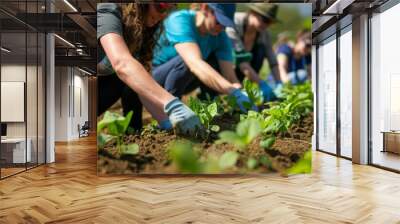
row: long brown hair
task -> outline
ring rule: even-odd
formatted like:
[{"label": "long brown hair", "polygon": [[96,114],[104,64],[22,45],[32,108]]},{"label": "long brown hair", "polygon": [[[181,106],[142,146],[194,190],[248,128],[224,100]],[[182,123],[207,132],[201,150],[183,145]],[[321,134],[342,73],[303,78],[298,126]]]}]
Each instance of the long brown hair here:
[{"label": "long brown hair", "polygon": [[153,56],[153,50],[157,42],[159,35],[162,31],[162,20],[156,25],[152,27],[146,27],[146,18],[149,8],[149,4],[137,3],[130,3],[122,6],[122,20],[124,28],[124,38],[127,45],[132,55],[134,55],[145,68],[147,71],[151,71],[151,63]]}]

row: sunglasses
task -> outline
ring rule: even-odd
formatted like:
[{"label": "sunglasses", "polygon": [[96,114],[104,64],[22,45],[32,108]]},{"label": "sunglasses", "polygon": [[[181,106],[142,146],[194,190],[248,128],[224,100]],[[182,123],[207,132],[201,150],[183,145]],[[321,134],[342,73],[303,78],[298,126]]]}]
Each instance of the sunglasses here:
[{"label": "sunglasses", "polygon": [[172,3],[157,3],[153,4],[154,7],[157,11],[158,12],[162,14],[168,13],[176,8],[176,4]]}]

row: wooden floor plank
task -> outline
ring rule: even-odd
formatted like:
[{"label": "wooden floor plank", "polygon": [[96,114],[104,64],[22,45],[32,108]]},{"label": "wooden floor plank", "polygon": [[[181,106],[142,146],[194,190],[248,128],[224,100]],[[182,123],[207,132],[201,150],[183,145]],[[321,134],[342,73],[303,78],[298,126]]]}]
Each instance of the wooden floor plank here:
[{"label": "wooden floor plank", "polygon": [[245,175],[210,177],[198,176],[182,177],[176,176],[138,177],[126,176],[100,177],[96,175],[96,144],[94,136],[75,142],[56,144],[56,163],[40,167],[0,181],[0,223],[153,223],[386,223],[400,223],[400,175],[368,166],[355,165],[348,161],[318,152],[313,153],[313,175],[298,175],[287,178],[276,175]]}]

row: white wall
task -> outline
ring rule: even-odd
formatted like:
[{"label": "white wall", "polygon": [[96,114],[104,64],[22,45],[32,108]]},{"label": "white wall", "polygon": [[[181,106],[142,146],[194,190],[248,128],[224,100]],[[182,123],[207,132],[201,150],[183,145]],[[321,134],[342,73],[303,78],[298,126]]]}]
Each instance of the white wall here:
[{"label": "white wall", "polygon": [[55,124],[56,126],[55,141],[67,141],[76,139],[79,137],[78,128],[78,124],[83,125],[88,119],[88,78],[82,75],[84,74],[77,69],[70,67],[56,67],[56,75],[55,108]]}]

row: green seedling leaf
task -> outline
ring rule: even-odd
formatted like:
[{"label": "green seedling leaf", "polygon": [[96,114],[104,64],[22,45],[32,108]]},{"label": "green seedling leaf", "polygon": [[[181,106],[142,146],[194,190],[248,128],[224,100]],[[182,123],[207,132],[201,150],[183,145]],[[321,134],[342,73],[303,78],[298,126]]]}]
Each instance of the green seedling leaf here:
[{"label": "green seedling leaf", "polygon": [[220,127],[217,125],[211,125],[211,126],[210,130],[214,132],[219,132],[220,131]]},{"label": "green seedling leaf", "polygon": [[98,131],[102,131],[106,127],[108,131],[108,134],[115,136],[117,136],[121,135],[125,133],[129,125],[133,113],[131,110],[126,116],[126,117],[120,115],[120,114],[107,111],[106,112],[103,119],[98,123]]},{"label": "green seedling leaf", "polygon": [[216,103],[213,103],[207,106],[207,110],[209,114],[211,117],[216,117],[214,116],[218,115],[218,107]]},{"label": "green seedling leaf", "polygon": [[247,168],[251,170],[255,169],[258,164],[258,162],[255,158],[251,157],[247,160]]},{"label": "green seedling leaf", "polygon": [[202,172],[203,167],[199,160],[199,156],[193,148],[193,144],[187,141],[175,141],[170,145],[168,149],[169,155],[170,158],[177,167],[181,173],[188,173],[193,174]]},{"label": "green seedling leaf", "polygon": [[244,107],[245,108],[248,110],[252,109],[252,103],[245,101],[243,102],[242,103],[242,104]]},{"label": "green seedling leaf", "polygon": [[121,154],[130,155],[134,155],[139,153],[139,146],[136,144],[131,144],[127,145],[121,145]]},{"label": "green seedling leaf", "polygon": [[221,157],[219,161],[219,167],[222,169],[227,169],[232,167],[235,166],[236,163],[238,159],[239,155],[237,152],[231,151],[227,151],[229,152],[225,152]]},{"label": "green seedling leaf", "polygon": [[106,144],[114,138],[113,136],[103,133],[99,133],[97,137],[98,150],[99,149],[103,149],[105,145]]},{"label": "green seedling leaf", "polygon": [[247,120],[240,121],[236,128],[236,132],[230,131],[224,131],[219,134],[220,139],[216,142],[217,144],[227,142],[225,143],[230,143],[242,149],[246,148],[247,145],[250,144],[253,139],[258,136],[261,132],[262,131],[259,123],[254,119],[245,119]]},{"label": "green seedling leaf", "polygon": [[246,119],[248,120],[241,121],[237,126],[236,131],[237,135],[244,138],[245,139],[245,143],[246,145],[248,144],[256,137],[261,133],[261,128],[259,123],[254,119]]},{"label": "green seedling leaf", "polygon": [[288,174],[307,174],[311,173],[312,169],[312,154],[311,150],[310,150],[306,152],[303,157],[290,168],[285,172]]},{"label": "green seedling leaf", "polygon": [[240,148],[241,149],[245,148],[246,146],[245,142],[243,138],[232,131],[224,131],[220,133],[219,134],[219,140],[218,140],[215,142],[216,144],[229,143],[234,145]]},{"label": "green seedling leaf", "polygon": [[261,157],[260,155],[259,161],[262,165],[268,168],[270,168],[272,165],[271,161],[269,159],[266,155],[262,155]]},{"label": "green seedling leaf", "polygon": [[270,137],[260,142],[260,146],[263,148],[268,149],[270,149],[275,142],[276,138],[272,136],[273,137]]},{"label": "green seedling leaf", "polygon": [[207,159],[204,164],[204,173],[208,173],[206,174],[213,173],[219,173],[221,170],[219,165],[219,161],[218,157],[212,154],[210,154],[207,158]]}]

